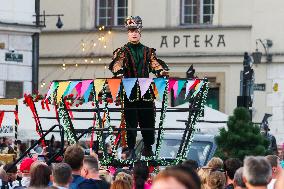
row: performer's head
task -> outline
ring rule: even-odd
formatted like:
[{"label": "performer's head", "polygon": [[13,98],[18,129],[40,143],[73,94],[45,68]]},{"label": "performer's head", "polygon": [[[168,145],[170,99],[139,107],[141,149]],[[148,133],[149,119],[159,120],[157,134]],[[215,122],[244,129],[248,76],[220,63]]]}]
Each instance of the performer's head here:
[{"label": "performer's head", "polygon": [[141,36],[142,23],[142,19],[138,16],[134,17],[133,16],[129,16],[128,18],[127,16],[125,23],[125,27],[127,28],[128,32],[128,38],[129,42],[134,43],[134,44],[139,43]]}]

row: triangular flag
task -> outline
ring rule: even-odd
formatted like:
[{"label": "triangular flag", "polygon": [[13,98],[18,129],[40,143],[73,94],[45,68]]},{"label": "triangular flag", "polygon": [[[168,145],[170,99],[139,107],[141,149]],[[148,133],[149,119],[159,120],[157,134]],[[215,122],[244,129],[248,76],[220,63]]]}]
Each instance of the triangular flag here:
[{"label": "triangular flag", "polygon": [[57,102],[58,104],[63,95],[66,90],[66,89],[68,86],[70,82],[71,81],[63,81],[65,82],[60,82],[57,90]]},{"label": "triangular flag", "polygon": [[81,93],[82,82],[79,82],[75,87],[75,88],[77,92],[77,97],[80,97]]},{"label": "triangular flag", "polygon": [[153,80],[152,78],[138,78],[138,81],[141,93],[141,99],[145,93],[146,93],[150,86]]},{"label": "triangular flag", "polygon": [[79,82],[80,81],[71,81],[68,87],[63,95],[64,96],[66,96],[72,93],[72,91]]},{"label": "triangular flag", "polygon": [[83,79],[82,84],[81,90],[80,97],[83,97],[85,93],[89,88],[90,84],[94,81],[92,80],[84,80]]},{"label": "triangular flag", "polygon": [[171,89],[173,89],[173,87],[177,81],[176,79],[170,79],[169,82],[169,86],[168,90],[170,93]]},{"label": "triangular flag", "polygon": [[187,80],[186,88],[186,92],[185,97],[186,99],[188,95],[190,90],[192,89],[194,84],[196,80]]},{"label": "triangular flag", "polygon": [[123,85],[128,99],[130,97],[131,93],[132,90],[137,80],[137,78],[126,78],[122,79]]},{"label": "triangular flag", "polygon": [[167,80],[163,78],[155,78],[154,80],[156,88],[157,88],[159,94],[160,100],[163,100],[163,96],[165,91],[166,85]]},{"label": "triangular flag", "polygon": [[99,92],[102,90],[105,83],[105,79],[95,79],[94,82],[95,91],[96,95],[96,99],[98,99]]},{"label": "triangular flag", "polygon": [[[88,102],[89,97],[92,89],[93,87],[93,85],[89,85],[88,89],[86,90],[83,97],[84,97],[84,102]],[[93,81],[92,79],[91,81]]]},{"label": "triangular flag", "polygon": [[174,98],[177,98],[181,91],[186,81],[187,80],[178,80],[173,87],[174,91]]},{"label": "triangular flag", "polygon": [[4,111],[0,111],[0,129],[2,127],[2,123],[4,116]]},{"label": "triangular flag", "polygon": [[47,99],[52,95],[53,95],[55,90],[56,90],[58,86],[58,82],[52,82],[50,85],[48,92],[45,99]]},{"label": "triangular flag", "polygon": [[107,79],[107,80],[109,87],[113,100],[115,100],[118,92],[120,88],[121,80],[122,79]]},{"label": "triangular flag", "polygon": [[192,95],[192,96],[196,96],[197,94],[200,90],[203,85],[204,81],[200,81],[196,87],[195,91]]}]

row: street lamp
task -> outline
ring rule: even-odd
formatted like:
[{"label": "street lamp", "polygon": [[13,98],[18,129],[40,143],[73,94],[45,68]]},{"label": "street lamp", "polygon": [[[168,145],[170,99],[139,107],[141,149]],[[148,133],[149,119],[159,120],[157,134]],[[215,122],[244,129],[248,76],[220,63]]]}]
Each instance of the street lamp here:
[{"label": "street lamp", "polygon": [[[64,16],[64,14],[45,14],[45,11],[43,11],[43,14],[40,14],[32,15],[36,17],[36,22],[35,22],[38,27],[46,27],[46,17],[58,17],[58,19],[56,25],[57,28],[60,29],[63,27],[63,23],[61,19],[61,16]],[[39,19],[43,17],[43,20]]]},{"label": "street lamp", "polygon": [[252,56],[255,64],[257,64],[261,63],[262,53],[258,51],[258,40],[261,43],[265,51],[266,58],[266,62],[269,63],[273,62],[272,61],[272,54],[269,53],[269,49],[271,48],[273,44],[272,40],[267,39],[264,41],[260,39],[257,39],[256,42],[256,51],[252,53]]}]

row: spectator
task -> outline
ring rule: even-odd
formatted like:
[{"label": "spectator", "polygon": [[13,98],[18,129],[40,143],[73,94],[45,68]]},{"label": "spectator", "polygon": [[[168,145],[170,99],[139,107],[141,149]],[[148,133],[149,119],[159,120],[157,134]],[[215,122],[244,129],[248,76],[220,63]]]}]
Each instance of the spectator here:
[{"label": "spectator", "polygon": [[0,176],[1,184],[1,188],[5,188],[5,185],[8,189],[8,174],[7,176],[5,169],[4,171],[3,166],[1,166],[0,169]]},{"label": "spectator", "polygon": [[70,185],[70,189],[77,189],[79,184],[83,182],[84,180],[84,178],[80,176],[81,174],[81,169],[83,165],[84,156],[84,152],[82,148],[80,146],[76,145],[68,146],[64,154],[64,162],[70,165],[70,166],[72,170],[72,174],[73,180],[71,184]]},{"label": "spectator", "polygon": [[8,164],[6,164],[3,168],[7,174],[8,178],[8,182],[9,188],[13,188],[15,186],[15,182],[17,178],[17,168],[16,166],[10,167],[14,164],[10,163]]},{"label": "spectator", "polygon": [[266,159],[265,157],[258,156],[256,157],[250,156],[245,158],[244,163],[243,177],[244,181],[245,184],[248,189],[266,189],[270,181],[271,181],[272,175],[271,167],[269,163]]},{"label": "spectator", "polygon": [[274,189],[274,186],[277,179],[279,179],[279,178],[281,171],[282,167],[280,165],[280,158],[278,156],[274,155],[269,155],[267,156],[266,157],[266,158],[270,164],[272,168],[272,179],[268,185],[267,189]]},{"label": "spectator", "polygon": [[197,161],[189,159],[185,161],[181,164],[187,167],[189,167],[196,171],[197,171],[198,167],[199,167]]},{"label": "spectator", "polygon": [[123,180],[117,180],[113,182],[110,189],[131,189],[131,187],[128,182],[127,182]]},{"label": "spectator", "polygon": [[223,160],[218,157],[214,157],[207,163],[207,167],[212,168],[214,170],[222,170],[224,166],[223,161]]},{"label": "spectator", "polygon": [[105,181],[100,179],[99,174],[99,165],[97,159],[93,157],[89,156],[90,157],[86,157],[83,162],[83,166],[81,170],[81,176],[82,176],[86,179],[78,185],[78,188],[83,189],[109,189],[110,187],[110,185]]},{"label": "spectator", "polygon": [[149,176],[149,172],[148,168],[146,164],[142,162],[136,162],[134,165],[133,173],[134,181],[134,185],[133,189],[146,189],[151,188],[149,184],[146,182]]},{"label": "spectator", "polygon": [[43,187],[47,187],[50,181],[51,170],[50,169],[45,163],[41,162],[36,162],[31,166],[30,177],[30,187],[36,187],[34,188]]},{"label": "spectator", "polygon": [[14,154],[15,152],[12,146],[13,145],[13,141],[12,138],[8,138],[4,137],[3,139],[3,143],[2,148],[5,148],[3,149],[7,148],[7,153],[10,154]]},{"label": "spectator", "polygon": [[51,181],[53,182],[53,186],[57,187],[59,189],[68,189],[72,180],[72,170],[70,166],[66,163],[55,163],[54,165],[53,163],[52,170]]},{"label": "spectator", "polygon": [[99,170],[99,176],[101,180],[105,181],[110,184],[112,183],[112,177],[109,171],[105,170]]},{"label": "spectator", "polygon": [[198,176],[194,170],[189,171],[184,169],[186,168],[184,167],[180,167],[177,166],[173,167],[169,167],[162,171],[158,173],[158,174],[155,178],[152,187],[152,189],[199,189],[201,188],[200,181]]},{"label": "spectator", "polygon": [[205,189],[207,182],[208,177],[210,173],[211,168],[207,167],[202,167],[202,168],[198,170],[198,174],[201,182],[201,188],[204,189]]},{"label": "spectator", "polygon": [[226,177],[224,173],[220,171],[211,171],[209,175],[207,181],[208,181],[207,183],[207,187],[205,188],[210,189],[224,189],[226,184]]},{"label": "spectator", "polygon": [[120,172],[116,175],[115,180],[125,180],[123,181],[128,182],[132,189],[133,187],[133,179],[131,175],[124,172]]},{"label": "spectator", "polygon": [[239,159],[235,158],[230,158],[226,160],[224,164],[224,169],[226,176],[227,181],[225,189],[234,189],[234,184],[233,186],[234,181],[234,177],[236,170],[240,168],[242,166],[242,162]]},{"label": "spectator", "polygon": [[246,189],[245,183],[243,181],[243,167],[239,168],[235,173],[234,178],[234,189]]},{"label": "spectator", "polygon": [[32,164],[36,161],[34,159],[30,158],[27,158],[23,159],[23,160],[20,165],[20,170],[22,177],[22,179],[20,183],[19,182],[19,186],[28,187],[29,187],[31,178],[30,173],[31,168]]}]

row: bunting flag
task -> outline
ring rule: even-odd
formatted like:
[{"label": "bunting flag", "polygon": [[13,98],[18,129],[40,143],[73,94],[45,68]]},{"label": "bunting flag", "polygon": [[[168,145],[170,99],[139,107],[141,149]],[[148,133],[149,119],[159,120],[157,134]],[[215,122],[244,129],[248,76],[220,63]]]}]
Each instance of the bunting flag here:
[{"label": "bunting flag", "polygon": [[70,82],[71,81],[63,81],[65,82],[60,82],[57,90],[57,103],[59,103],[68,86]]},{"label": "bunting flag", "polygon": [[84,102],[88,102],[89,97],[91,92],[93,88],[93,85],[90,85],[90,83],[88,88],[85,92],[83,96],[84,98]]},{"label": "bunting flag", "polygon": [[75,88],[77,92],[77,98],[80,97],[81,93],[82,82],[79,82],[75,87]]},{"label": "bunting flag", "polygon": [[197,80],[187,80],[186,89],[186,90],[185,98],[187,98],[188,95],[190,90],[193,89]]},{"label": "bunting flag", "polygon": [[96,99],[98,99],[99,92],[102,90],[105,83],[105,79],[95,79],[94,82],[94,86],[96,95]]},{"label": "bunting flag", "polygon": [[186,82],[186,80],[179,80],[174,84],[173,88],[174,92],[174,98],[177,98],[181,91],[183,87]]},{"label": "bunting flag", "polygon": [[142,98],[145,93],[146,93],[150,86],[153,80],[152,78],[138,78],[138,82],[140,87],[141,97]]},{"label": "bunting flag", "polygon": [[51,96],[49,95],[53,95],[55,90],[56,90],[59,84],[58,82],[52,82],[50,86],[47,94],[45,99],[47,99]]},{"label": "bunting flag", "polygon": [[193,96],[193,97],[197,95],[197,94],[200,90],[203,85],[204,81],[200,81],[196,86],[195,91],[192,96]]},{"label": "bunting flag", "polygon": [[160,100],[163,100],[163,95],[165,91],[166,85],[167,80],[163,78],[155,78],[154,81],[156,88],[157,88]]},{"label": "bunting flag", "polygon": [[169,86],[168,91],[170,92],[173,88],[175,84],[177,81],[176,79],[170,79],[169,82]]},{"label": "bunting flag", "polygon": [[92,80],[83,80],[82,83],[80,96],[78,97],[82,97],[86,95],[85,94],[89,89],[89,93],[90,92],[89,88],[90,90],[90,84],[94,81]]},{"label": "bunting flag", "polygon": [[137,80],[137,78],[126,78],[122,79],[123,85],[128,99],[130,97],[131,93],[132,90]]},{"label": "bunting flag", "polygon": [[[14,111],[15,118],[17,125],[19,125],[19,121],[18,112],[16,111]],[[1,124],[0,123],[0,125],[1,125]]]},{"label": "bunting flag", "polygon": [[73,90],[77,85],[80,81],[71,81],[68,87],[63,95],[64,96],[66,96],[72,93]]},{"label": "bunting flag", "polygon": [[0,129],[2,127],[2,123],[4,116],[4,111],[1,111],[0,114]]},{"label": "bunting flag", "polygon": [[107,79],[108,84],[113,100],[115,100],[118,92],[120,88],[121,80],[122,79]]}]

